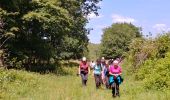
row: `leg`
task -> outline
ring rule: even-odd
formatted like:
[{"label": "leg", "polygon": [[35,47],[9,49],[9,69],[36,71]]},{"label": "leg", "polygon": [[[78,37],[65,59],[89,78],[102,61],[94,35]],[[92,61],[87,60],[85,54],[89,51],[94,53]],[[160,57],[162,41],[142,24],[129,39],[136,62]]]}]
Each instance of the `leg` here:
[{"label": "leg", "polygon": [[97,76],[98,75],[94,74],[95,81],[96,89],[97,87]]},{"label": "leg", "polygon": [[97,88],[99,88],[100,84],[100,77],[101,76],[97,75]]},{"label": "leg", "polygon": [[102,75],[99,75],[99,80],[100,84],[103,84]]},{"label": "leg", "polygon": [[103,70],[101,76],[102,84],[105,84],[105,78]]},{"label": "leg", "polygon": [[81,73],[82,85],[85,86],[85,80],[84,82],[85,77],[83,73]]},{"label": "leg", "polygon": [[84,76],[84,80],[85,86],[87,85],[88,75],[89,74],[85,74]]},{"label": "leg", "polygon": [[119,91],[119,85],[117,83],[117,95],[120,96]]},{"label": "leg", "polygon": [[115,88],[115,82],[111,85],[112,91],[112,96],[115,97],[116,97],[115,93],[116,91],[115,90],[116,86]]},{"label": "leg", "polygon": [[117,77],[116,81],[115,79],[116,87],[116,95],[119,96],[119,88],[120,80],[119,79],[121,78]]},{"label": "leg", "polygon": [[115,80],[114,78],[115,84],[115,96],[119,96],[119,81],[117,77]]},{"label": "leg", "polygon": [[100,76],[99,75],[95,75],[96,79],[95,78],[96,84],[96,88],[98,89],[100,85]]},{"label": "leg", "polygon": [[120,96],[119,91],[119,86],[121,83],[120,76],[118,76],[117,79],[116,83],[117,85],[116,84],[117,88],[116,86],[117,91],[117,95]]},{"label": "leg", "polygon": [[99,74],[98,79],[99,86],[101,86],[102,82],[101,74],[100,76]]},{"label": "leg", "polygon": [[108,76],[106,76],[106,86],[107,90],[109,87],[109,83]]}]

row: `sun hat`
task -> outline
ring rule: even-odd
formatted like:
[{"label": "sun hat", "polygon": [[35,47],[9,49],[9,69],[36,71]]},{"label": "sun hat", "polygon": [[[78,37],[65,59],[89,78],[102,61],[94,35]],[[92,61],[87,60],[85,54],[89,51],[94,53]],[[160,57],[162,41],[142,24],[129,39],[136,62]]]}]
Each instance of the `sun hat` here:
[{"label": "sun hat", "polygon": [[114,60],[113,63],[115,64],[119,64],[119,61],[118,60]]},{"label": "sun hat", "polygon": [[84,57],[83,56],[82,61],[86,61],[86,57]]},{"label": "sun hat", "polygon": [[104,56],[103,58],[102,56],[102,60],[105,60]]}]

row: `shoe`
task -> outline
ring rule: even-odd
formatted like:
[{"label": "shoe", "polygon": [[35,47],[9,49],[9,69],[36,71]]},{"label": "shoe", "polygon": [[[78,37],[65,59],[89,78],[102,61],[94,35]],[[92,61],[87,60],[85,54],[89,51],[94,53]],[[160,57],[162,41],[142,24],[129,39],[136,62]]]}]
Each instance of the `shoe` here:
[{"label": "shoe", "polygon": [[114,98],[117,96],[113,95],[111,96]]}]

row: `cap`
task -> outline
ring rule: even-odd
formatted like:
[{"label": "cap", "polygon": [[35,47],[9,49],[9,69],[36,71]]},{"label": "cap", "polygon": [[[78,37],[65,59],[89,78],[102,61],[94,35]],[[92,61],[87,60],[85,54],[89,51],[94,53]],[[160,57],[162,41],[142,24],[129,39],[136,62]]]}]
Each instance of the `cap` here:
[{"label": "cap", "polygon": [[115,59],[113,63],[116,64],[118,64],[120,62],[116,60]]},{"label": "cap", "polygon": [[86,57],[84,57],[83,56],[82,61],[86,61]]},{"label": "cap", "polygon": [[102,60],[105,60],[104,56],[103,58],[102,56]]}]

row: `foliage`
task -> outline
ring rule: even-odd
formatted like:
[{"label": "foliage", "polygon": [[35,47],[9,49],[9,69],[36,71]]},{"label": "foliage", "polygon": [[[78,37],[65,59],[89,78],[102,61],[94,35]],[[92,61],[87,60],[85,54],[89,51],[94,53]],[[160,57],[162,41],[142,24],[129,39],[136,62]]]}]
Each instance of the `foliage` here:
[{"label": "foliage", "polygon": [[97,44],[89,43],[88,47],[89,53],[89,58],[92,60],[96,60],[99,56],[99,50],[100,44]]},{"label": "foliage", "polygon": [[[102,0],[44,0],[0,0],[0,21],[4,23],[0,27],[0,32],[3,37],[1,40],[1,44],[5,43],[2,48],[7,53],[5,62],[8,66],[17,67],[15,63],[19,63],[20,67],[25,66],[23,67],[27,68],[31,66],[46,64],[43,62],[47,62],[47,67],[50,59],[60,60],[63,59],[67,60],[72,58],[73,59],[79,58],[84,55],[87,50],[88,40],[87,36],[89,31],[85,26],[88,21],[86,16],[91,13],[96,13],[99,8],[96,4]],[[10,37],[13,36],[13,38]],[[5,40],[8,39],[8,41]]]},{"label": "foliage", "polygon": [[131,24],[125,23],[117,23],[115,24],[114,24],[110,27],[104,29],[104,33],[102,37],[101,48],[101,56],[105,56],[107,58],[114,58],[123,56],[125,52],[126,52],[130,49],[128,47],[132,40],[138,37],[141,37],[140,28],[137,27]]},{"label": "foliage", "polygon": [[[7,100],[11,99],[14,100],[22,99],[45,100],[64,100],[68,99],[75,100],[84,100],[84,98],[91,100],[95,99],[98,100],[104,99],[108,100],[113,99],[111,94],[111,90],[99,89],[96,92],[95,83],[92,75],[89,75],[88,84],[86,88],[82,88],[81,85],[80,77],[74,76],[76,75],[70,76],[58,76],[51,74],[42,75],[33,73],[27,73],[29,72],[11,70],[9,71],[3,70],[3,73],[6,73],[2,75],[2,71],[0,71],[0,76],[1,80],[3,76],[7,80],[6,75],[7,76],[13,77],[12,76],[12,75],[17,76],[13,82],[7,82],[6,80],[6,84],[4,84],[5,90],[1,88],[0,91],[0,99]],[[139,82],[133,81],[128,79],[126,79],[126,83],[121,84],[120,87],[120,91],[121,95],[120,98],[115,98],[115,100],[141,100],[145,99],[150,100],[168,100],[170,97],[170,91],[147,91],[147,92],[141,87],[141,83]],[[17,78],[21,76],[23,78]],[[12,73],[14,74],[9,74]]]},{"label": "foliage", "polygon": [[170,37],[169,34],[164,34],[166,35],[162,35],[154,39],[146,39],[138,38],[133,40],[129,46],[130,51],[126,54],[128,61],[132,62],[131,65],[131,67],[135,67],[133,69],[135,70],[140,67],[141,63],[142,65],[144,61],[148,59],[155,60],[160,58],[164,58],[166,53],[170,50],[170,46],[169,45],[170,41]]},{"label": "foliage", "polygon": [[136,78],[139,80],[143,80],[144,82],[144,87],[147,89],[154,89],[158,90],[161,89],[165,89],[170,88],[170,77],[169,79],[170,73],[170,53],[168,52],[165,58],[163,58],[156,60],[149,60],[145,61],[144,66],[143,64],[136,75]]},{"label": "foliage", "polygon": [[[38,85],[39,79],[33,74],[29,74],[25,72],[21,71],[9,70],[0,69],[0,99],[1,99],[6,96],[7,96],[9,97],[5,99],[10,99],[10,98],[19,94],[25,96],[31,91],[34,91],[34,89],[38,89]],[[30,88],[31,87],[33,88]]]},{"label": "foliage", "polygon": [[134,73],[135,71],[135,79],[138,80],[143,81],[143,84],[146,89],[152,89],[159,90],[166,89],[170,88],[170,77],[169,79],[170,71],[170,48],[170,37],[169,33],[167,34],[165,34],[161,35],[154,39],[135,39],[130,45],[130,50],[126,55],[126,59],[124,65],[125,66],[127,67],[129,73]]}]

